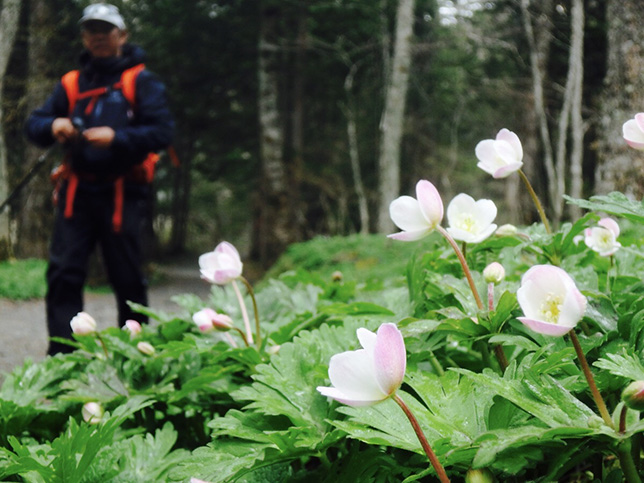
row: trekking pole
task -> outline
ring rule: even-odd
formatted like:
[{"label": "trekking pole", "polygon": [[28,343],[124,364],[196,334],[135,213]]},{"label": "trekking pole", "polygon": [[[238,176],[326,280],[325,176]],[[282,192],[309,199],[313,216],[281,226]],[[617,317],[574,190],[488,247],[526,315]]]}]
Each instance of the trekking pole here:
[{"label": "trekking pole", "polygon": [[[39,157],[36,162],[9,195],[2,203],[0,206],[0,216],[4,210],[39,171],[44,165],[49,156],[56,146],[56,144],[48,149],[42,154]],[[80,135],[85,129],[85,124],[83,119],[79,117],[71,118],[72,124]]]},{"label": "trekking pole", "polygon": [[0,214],[2,214],[4,210],[16,197],[21,191],[25,187],[44,165],[47,159],[53,150],[54,148],[52,147],[39,156],[36,162],[30,169],[8,196],[2,203],[0,206]]}]

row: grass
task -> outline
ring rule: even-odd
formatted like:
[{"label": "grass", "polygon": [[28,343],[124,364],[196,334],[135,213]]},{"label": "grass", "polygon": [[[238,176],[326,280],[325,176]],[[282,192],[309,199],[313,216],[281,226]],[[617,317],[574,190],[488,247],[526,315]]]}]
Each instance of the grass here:
[{"label": "grass", "polygon": [[[284,272],[301,270],[313,273],[323,278],[330,279],[335,272],[341,272],[344,279],[359,282],[375,282],[387,280],[400,284],[404,284],[405,269],[411,257],[422,247],[417,244],[400,242],[391,240],[382,235],[353,235],[344,237],[317,237],[309,241],[291,245],[268,272],[262,276],[262,280],[275,277]],[[32,259],[0,261],[0,298],[23,300],[43,297],[46,291],[45,274],[47,264],[45,260]],[[109,290],[108,286],[100,285],[87,288],[93,292]],[[154,273],[151,282],[155,282]]]},{"label": "grass", "polygon": [[389,239],[383,235],[352,235],[344,237],[317,237],[309,241],[294,244],[290,246],[263,278],[268,279],[291,270],[302,270],[315,273],[324,278],[331,278],[334,272],[341,272],[344,279],[359,282],[379,281],[395,279],[404,280],[405,271],[410,258],[422,248],[419,244],[402,242]]},{"label": "grass", "polygon": [[47,263],[45,260],[35,259],[24,259],[22,260],[9,260],[0,262],[0,298],[6,298],[16,300],[21,300],[44,297],[46,291],[45,274]]}]

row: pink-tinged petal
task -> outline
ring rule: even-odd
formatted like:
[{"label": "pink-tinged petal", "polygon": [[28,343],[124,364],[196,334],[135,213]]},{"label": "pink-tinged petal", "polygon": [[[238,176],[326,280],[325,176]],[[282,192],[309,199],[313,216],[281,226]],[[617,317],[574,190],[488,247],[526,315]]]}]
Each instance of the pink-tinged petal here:
[{"label": "pink-tinged petal", "polygon": [[522,167],[523,163],[515,162],[501,167],[495,170],[492,174],[493,178],[498,179],[502,179],[507,177],[511,174],[517,171]]},{"label": "pink-tinged petal", "polygon": [[414,231],[415,232],[409,231],[405,231],[393,234],[386,235],[387,237],[396,240],[410,242],[419,240],[429,235],[433,230],[429,229],[424,229],[426,230]]},{"label": "pink-tinged petal", "polygon": [[515,150],[511,144],[505,141],[495,141],[494,146],[498,157],[507,165],[520,162],[520,160]]},{"label": "pink-tinged petal", "polygon": [[382,400],[388,396],[380,388],[377,382],[373,367],[373,357],[365,349],[345,352],[333,355],[329,364],[329,368],[328,372],[332,385],[340,391],[348,398],[352,400]]},{"label": "pink-tinged petal", "polygon": [[318,391],[324,396],[329,397],[342,403],[350,406],[359,407],[372,405],[380,402],[383,398],[373,399],[359,399],[349,397],[341,391],[334,387],[317,386],[316,390]]},{"label": "pink-tinged petal", "polygon": [[602,218],[598,223],[598,225],[612,232],[616,239],[619,236],[620,232],[620,228],[616,221],[610,218]]},{"label": "pink-tinged petal", "polygon": [[373,358],[375,366],[376,378],[383,392],[388,395],[393,394],[401,385],[405,374],[406,366],[406,353],[404,341],[401,333],[394,324],[389,323],[380,325],[378,330],[373,354]]},{"label": "pink-tinged petal", "polygon": [[634,118],[640,131],[642,131],[644,134],[644,113],[639,113],[635,115]]},{"label": "pink-tinged petal", "polygon": [[628,145],[635,149],[642,150],[644,149],[644,131],[639,127],[638,123],[635,119],[631,119],[623,124],[622,130],[623,132],[623,136]]},{"label": "pink-tinged petal", "polygon": [[215,253],[225,254],[229,256],[234,259],[240,259],[239,253],[235,247],[228,242],[224,241],[219,243],[215,249]]},{"label": "pink-tinged petal", "polygon": [[438,191],[432,183],[426,180],[419,180],[416,186],[416,191],[418,203],[421,211],[426,219],[432,227],[439,225],[442,221],[444,211],[442,200]]},{"label": "pink-tinged petal", "polygon": [[575,286],[572,290],[570,290],[565,298],[563,303],[559,320],[559,324],[566,326],[575,326],[580,319],[584,316],[587,304],[587,300]]},{"label": "pink-tinged petal", "polygon": [[403,231],[418,232],[430,229],[430,225],[422,212],[418,201],[412,197],[408,196],[402,196],[392,201],[389,207],[390,216],[395,225]]},{"label": "pink-tinged petal", "polygon": [[554,336],[560,336],[564,335],[574,328],[571,326],[565,326],[527,318],[525,317],[518,317],[518,320],[535,332],[545,335]]},{"label": "pink-tinged petal", "polygon": [[510,144],[515,152],[517,157],[518,161],[521,161],[523,157],[523,152],[522,145],[518,136],[513,132],[504,128],[499,131],[495,139],[499,141],[504,141]]}]

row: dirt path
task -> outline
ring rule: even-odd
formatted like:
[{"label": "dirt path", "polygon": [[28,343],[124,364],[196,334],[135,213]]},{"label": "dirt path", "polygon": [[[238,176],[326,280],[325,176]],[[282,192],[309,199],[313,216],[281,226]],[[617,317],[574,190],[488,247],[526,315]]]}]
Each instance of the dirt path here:
[{"label": "dirt path", "polygon": [[[22,364],[27,357],[37,362],[45,357],[47,348],[47,336],[44,301],[36,300],[16,302],[0,298],[0,380],[4,379],[4,373],[9,372],[15,367]],[[210,286],[199,278],[198,267],[163,266],[158,268],[162,281],[151,286],[149,293],[150,308],[171,313],[180,312],[181,308],[170,300],[172,296],[184,293],[193,293],[205,299],[210,292]],[[115,297],[110,293],[104,294],[90,293],[85,295],[85,310],[96,319],[101,329],[111,326],[117,326]]]}]

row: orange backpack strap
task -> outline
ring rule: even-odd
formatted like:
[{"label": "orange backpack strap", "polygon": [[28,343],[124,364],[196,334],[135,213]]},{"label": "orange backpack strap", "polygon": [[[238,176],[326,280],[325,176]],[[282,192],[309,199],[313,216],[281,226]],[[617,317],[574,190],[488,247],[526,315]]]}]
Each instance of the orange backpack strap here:
[{"label": "orange backpack strap", "polygon": [[124,71],[121,76],[121,88],[123,95],[132,107],[136,106],[135,105],[136,83],[136,79],[139,73],[145,69],[145,65],[141,63],[130,68]]},{"label": "orange backpack strap", "polygon": [[80,71],[78,70],[73,70],[66,73],[61,79],[61,83],[66,93],[68,101],[68,112],[70,116],[73,111],[78,98],[79,90],[78,82]]}]

